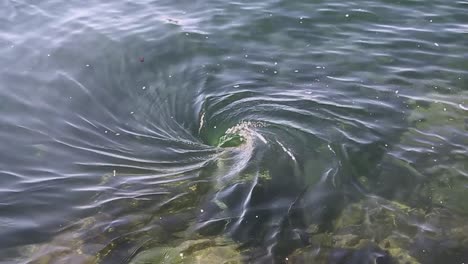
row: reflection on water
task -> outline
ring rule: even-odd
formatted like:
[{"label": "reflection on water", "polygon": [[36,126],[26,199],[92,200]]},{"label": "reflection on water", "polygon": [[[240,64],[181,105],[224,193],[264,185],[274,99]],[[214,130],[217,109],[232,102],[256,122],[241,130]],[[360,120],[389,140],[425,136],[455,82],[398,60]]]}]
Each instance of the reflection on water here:
[{"label": "reflection on water", "polygon": [[30,3],[23,0],[0,2],[0,111],[0,262],[9,263],[323,263],[462,263],[468,261],[468,203],[468,165],[467,112],[468,2],[406,1],[396,3],[380,0],[355,3],[292,1],[227,2],[219,1],[116,1],[95,0],[85,4],[79,1]]}]

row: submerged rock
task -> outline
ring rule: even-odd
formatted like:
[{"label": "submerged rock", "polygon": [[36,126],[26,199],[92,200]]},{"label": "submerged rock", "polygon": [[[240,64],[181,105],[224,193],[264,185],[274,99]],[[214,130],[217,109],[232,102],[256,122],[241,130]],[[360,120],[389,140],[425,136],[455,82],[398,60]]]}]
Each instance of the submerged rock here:
[{"label": "submerged rock", "polygon": [[365,245],[358,249],[348,248],[319,248],[309,247],[297,250],[291,255],[285,259],[285,263],[314,263],[339,264],[343,263],[350,264],[395,264],[399,263],[387,252],[370,243]]},{"label": "submerged rock", "polygon": [[372,193],[388,199],[403,202],[413,206],[427,209],[436,208],[447,208],[456,213],[468,215],[468,203],[464,202],[468,199],[468,147],[468,121],[465,109],[459,106],[468,98],[468,93],[462,93],[455,95],[428,95],[432,99],[409,102],[413,110],[406,120],[412,125],[400,136],[398,143],[394,144],[389,143],[384,145],[387,150],[376,170],[365,175],[357,175],[357,181],[368,193]]},{"label": "submerged rock", "polygon": [[151,263],[164,264],[202,263],[211,264],[232,264],[241,263],[242,258],[240,253],[234,244],[224,242],[220,239],[201,239],[197,240],[191,240],[185,241],[175,246],[157,247],[146,250],[138,254],[129,264],[147,264]]},{"label": "submerged rock", "polygon": [[101,243],[102,241],[98,233],[93,244],[89,244],[85,243],[84,238],[89,230],[93,228],[104,216],[100,215],[98,216],[85,218],[69,227],[51,240],[51,241],[44,243],[27,246],[21,249],[20,252],[23,258],[27,260],[27,263],[34,264],[74,263],[81,264],[86,264],[97,263],[97,257],[93,256],[95,252],[105,246]]},{"label": "submerged rock", "polygon": [[415,189],[417,191],[415,196],[424,201],[430,202],[430,207],[443,207],[458,213],[468,215],[468,204],[464,201],[468,200],[468,163],[467,148],[468,138],[467,134],[468,126],[468,121],[465,109],[458,106],[467,99],[468,93],[461,93],[456,95],[435,96],[434,101],[428,104],[417,104],[409,118],[414,123],[414,128],[409,130],[401,137],[400,150],[395,150],[395,155],[413,163],[412,167],[421,174],[424,178]]},{"label": "submerged rock", "polygon": [[[428,213],[421,209],[413,208],[398,202],[391,201],[375,196],[368,196],[367,198],[359,202],[348,205],[334,222],[332,230],[326,233],[317,233],[310,236],[311,246],[295,251],[288,259],[324,263],[339,263],[343,258],[350,259],[364,254],[369,254],[369,260],[363,256],[356,262],[345,262],[348,263],[400,263],[404,264],[427,263],[440,263],[445,260],[451,260],[446,263],[462,263],[468,256],[468,219],[461,215],[457,215],[445,208],[435,208]],[[372,261],[372,256],[385,256],[385,260],[376,258]]]}]

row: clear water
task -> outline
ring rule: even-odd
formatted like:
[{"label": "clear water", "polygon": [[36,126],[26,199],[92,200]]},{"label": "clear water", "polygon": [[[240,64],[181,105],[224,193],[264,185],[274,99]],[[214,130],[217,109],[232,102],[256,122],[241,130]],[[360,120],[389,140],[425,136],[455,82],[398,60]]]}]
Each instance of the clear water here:
[{"label": "clear water", "polygon": [[[129,263],[153,248],[173,247],[194,239],[223,239],[240,253],[243,263],[311,263],[405,263],[384,246],[389,235],[403,234],[405,254],[422,263],[462,263],[468,261],[468,127],[468,1],[397,1],[383,0],[344,2],[340,1],[273,0],[255,1],[148,1],[54,1],[1,0],[0,4],[0,259],[1,263]],[[387,228],[385,235],[338,226],[354,206],[366,207],[367,227],[374,231]],[[368,244],[349,246],[317,240],[319,234],[328,234],[335,241],[341,233],[365,238]],[[372,208],[393,211],[394,226],[380,227],[381,222],[372,220]],[[217,147],[228,130],[244,139],[241,145]],[[406,206],[419,215],[399,212],[396,205]]]}]

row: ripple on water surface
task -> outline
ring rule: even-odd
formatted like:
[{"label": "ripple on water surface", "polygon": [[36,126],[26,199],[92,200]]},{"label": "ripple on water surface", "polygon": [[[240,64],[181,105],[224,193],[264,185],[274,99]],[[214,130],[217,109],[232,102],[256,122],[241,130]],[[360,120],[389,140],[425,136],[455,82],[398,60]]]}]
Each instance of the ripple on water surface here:
[{"label": "ripple on water surface", "polygon": [[366,1],[349,3],[294,1],[137,1],[48,1],[37,3],[10,0],[0,4],[0,127],[0,255],[6,262],[59,263],[192,263],[197,260],[244,262],[340,263],[345,259],[355,263],[416,263],[467,262],[467,205],[467,114],[468,3],[461,1]]}]

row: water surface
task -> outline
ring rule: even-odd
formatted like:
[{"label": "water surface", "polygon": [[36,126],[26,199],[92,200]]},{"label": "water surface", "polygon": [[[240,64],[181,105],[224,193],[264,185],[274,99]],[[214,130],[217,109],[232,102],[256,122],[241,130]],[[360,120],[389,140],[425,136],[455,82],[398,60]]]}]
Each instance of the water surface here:
[{"label": "water surface", "polygon": [[[39,1],[7,0],[0,3],[0,237],[0,261],[7,262],[129,263],[153,248],[172,247],[197,239],[222,239],[237,250],[245,263],[319,262],[334,263],[346,258],[349,263],[390,263],[402,255],[422,263],[461,263],[468,260],[468,205],[468,140],[467,131],[468,87],[468,1],[397,1],[381,0],[350,2],[288,0],[247,1],[147,1]],[[385,235],[340,226],[355,206],[366,212],[370,230],[386,229]],[[383,226],[380,214],[373,223],[373,212],[384,207],[391,211],[395,224]],[[366,244],[337,242],[344,235],[362,236]],[[404,235],[407,242],[385,249],[390,236]],[[232,133],[240,137],[242,142],[219,143]],[[334,244],[317,238],[328,233]],[[361,221],[350,226],[364,226]]]}]

